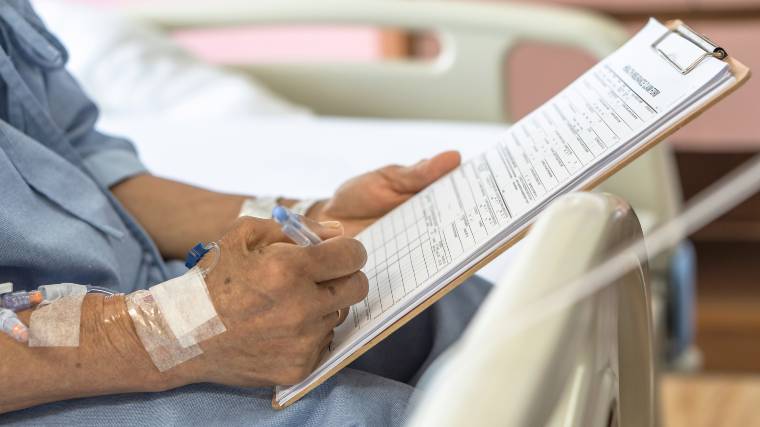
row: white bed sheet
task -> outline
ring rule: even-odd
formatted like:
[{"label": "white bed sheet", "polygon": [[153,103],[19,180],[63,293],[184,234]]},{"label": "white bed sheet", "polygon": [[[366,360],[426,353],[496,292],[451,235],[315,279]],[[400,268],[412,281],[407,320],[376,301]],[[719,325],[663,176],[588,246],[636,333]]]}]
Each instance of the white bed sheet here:
[{"label": "white bed sheet", "polygon": [[[145,164],[154,174],[220,191],[259,195],[284,195],[294,197],[327,197],[345,180],[356,175],[390,163],[410,164],[444,150],[458,149],[465,159],[478,154],[497,142],[506,126],[462,123],[303,117],[218,120],[203,121],[165,120],[146,117],[103,121],[100,127],[108,132],[129,136],[135,143]],[[478,273],[494,283],[502,276],[518,249],[514,247]]]}]

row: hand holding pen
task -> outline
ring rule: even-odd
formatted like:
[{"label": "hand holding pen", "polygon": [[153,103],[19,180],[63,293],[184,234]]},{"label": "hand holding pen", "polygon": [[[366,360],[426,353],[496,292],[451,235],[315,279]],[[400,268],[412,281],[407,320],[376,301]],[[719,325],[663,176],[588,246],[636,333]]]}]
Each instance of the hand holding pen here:
[{"label": "hand holding pen", "polygon": [[[334,331],[349,315],[347,308],[367,298],[369,280],[361,270],[367,259],[366,251],[358,240],[342,236],[341,226],[337,223],[321,223],[301,217],[284,216],[280,213],[278,217],[288,225],[284,234],[283,226],[275,221],[249,217],[240,218],[216,243],[219,250],[200,261],[197,266],[208,269],[205,281],[216,310],[227,331],[204,343],[204,356],[193,360],[199,365],[187,371],[177,367],[180,374],[191,376],[183,379],[186,383],[206,381],[255,387],[297,383],[309,375],[329,350]],[[315,245],[306,237],[299,240],[304,246],[286,243],[286,232],[295,237],[294,230],[304,234],[303,225],[324,241]]]},{"label": "hand holding pen", "polygon": [[[312,221],[300,215],[292,213],[286,208],[282,206],[278,206],[273,209],[272,215],[273,219],[281,225],[283,233],[300,246],[307,246],[318,245],[323,240],[306,224]],[[344,320],[350,307],[345,307],[338,310],[338,318]],[[324,227],[324,223],[315,223],[321,227]],[[341,228],[340,223],[334,223]],[[330,352],[332,349],[332,343],[330,343]]]}]

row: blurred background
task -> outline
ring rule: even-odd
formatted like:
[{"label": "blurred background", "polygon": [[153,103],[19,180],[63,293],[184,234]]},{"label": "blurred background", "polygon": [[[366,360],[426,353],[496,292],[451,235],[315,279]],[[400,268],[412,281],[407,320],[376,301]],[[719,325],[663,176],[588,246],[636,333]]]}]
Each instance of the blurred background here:
[{"label": "blurred background", "polygon": [[[756,195],[691,236],[681,259],[686,259],[685,275],[695,274],[693,297],[686,289],[683,299],[688,306],[679,327],[686,328],[679,350],[663,356],[663,384],[661,400],[668,425],[760,425],[753,407],[760,403],[760,208],[760,195]],[[441,52],[442,42],[435,31],[356,25],[286,25],[234,25],[221,28],[169,29],[170,37],[195,57],[210,64],[267,64],[312,63],[363,64],[381,62],[433,62]],[[670,138],[680,195],[684,202],[760,150],[760,121],[758,117],[757,98],[760,94],[760,79],[754,78],[743,88]],[[632,35],[652,16],[664,21],[675,18],[682,19],[695,29],[707,35],[752,69],[760,71],[760,0],[533,0],[526,4],[568,7],[599,14]],[[589,51],[538,42],[519,42],[508,57],[503,58],[504,108],[510,121],[517,120],[551,97],[598,60]],[[55,0],[119,11],[130,10],[141,5],[155,6],[164,3],[179,10],[191,2],[147,0]],[[194,4],[214,4],[215,0],[193,0]],[[508,1],[493,0],[487,3],[500,4]],[[665,324],[671,315],[666,309]]]}]

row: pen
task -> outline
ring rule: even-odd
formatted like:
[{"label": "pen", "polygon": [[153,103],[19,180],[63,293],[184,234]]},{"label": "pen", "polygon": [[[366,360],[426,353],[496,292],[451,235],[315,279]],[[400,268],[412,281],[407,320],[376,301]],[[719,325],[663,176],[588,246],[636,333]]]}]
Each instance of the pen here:
[{"label": "pen", "polygon": [[304,246],[316,245],[322,242],[319,236],[307,227],[303,222],[304,217],[300,215],[292,213],[286,208],[282,206],[276,206],[273,210],[272,215],[273,219],[282,226],[282,232],[299,245]]}]

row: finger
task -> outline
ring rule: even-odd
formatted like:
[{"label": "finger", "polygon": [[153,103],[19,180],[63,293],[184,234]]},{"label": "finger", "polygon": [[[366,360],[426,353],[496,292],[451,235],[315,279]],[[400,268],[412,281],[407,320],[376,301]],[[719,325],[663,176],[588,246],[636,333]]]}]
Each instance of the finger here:
[{"label": "finger", "polygon": [[332,325],[333,328],[340,326],[347,318],[350,312],[350,307],[343,307],[334,312],[332,312],[323,316],[323,320],[329,325]]},{"label": "finger", "polygon": [[361,301],[367,296],[368,290],[368,280],[366,276],[363,272],[358,272],[349,276],[331,280],[318,284],[317,289],[318,293],[316,301],[322,314],[326,315],[340,310],[345,307],[349,307]]},{"label": "finger", "polygon": [[392,166],[379,170],[389,181],[395,191],[402,193],[414,193],[418,192],[458,166],[461,161],[461,155],[456,151],[449,151],[438,154],[433,158],[421,161],[414,165],[406,167]]},{"label": "finger", "polygon": [[312,368],[312,371],[316,369],[329,351],[331,351],[331,345],[333,341],[334,337],[334,332],[331,330],[322,340],[319,347],[320,351],[319,351],[315,362]]},{"label": "finger", "polygon": [[340,325],[341,319],[341,314],[339,309],[338,311],[332,312],[328,314],[324,315],[322,319],[325,324],[330,325],[332,329]]},{"label": "finger", "polygon": [[344,233],[344,227],[339,221],[327,221],[319,222],[309,218],[301,216],[302,221],[309,229],[317,234],[321,239],[326,240],[336,237],[341,237]]},{"label": "finger", "polygon": [[330,343],[334,340],[334,336],[335,334],[333,330],[330,330],[323,338],[321,342],[320,341],[319,349],[322,350],[329,347]]},{"label": "finger", "polygon": [[344,321],[347,316],[348,310],[345,310],[346,314],[341,313],[340,310],[336,310],[322,316],[319,320],[311,322],[309,326],[304,331],[309,334],[320,335],[320,336],[328,333],[332,331]]},{"label": "finger", "polygon": [[279,242],[286,242],[290,240],[282,233],[281,228],[275,221],[247,216],[244,216],[237,219],[233,226],[233,230],[241,234],[244,240],[246,248],[250,251],[257,248]]},{"label": "finger", "polygon": [[337,322],[336,327],[342,325],[344,322],[348,317],[350,313],[350,307],[344,307],[338,310],[338,318]]},{"label": "finger", "polygon": [[304,269],[305,273],[316,282],[322,282],[349,275],[358,271],[363,267],[367,259],[367,254],[363,245],[357,240],[344,237],[338,237],[326,241],[318,245],[306,247],[302,248],[305,253],[303,260],[305,264]]},{"label": "finger", "polygon": [[340,315],[337,310],[324,314],[324,309],[318,309],[318,314],[317,311],[308,310],[310,313],[310,320],[303,325],[299,332],[305,335],[316,337],[325,335],[336,328],[340,319]]},{"label": "finger", "polygon": [[318,345],[314,349],[314,351],[310,353],[309,360],[305,362],[305,366],[309,368],[308,374],[303,376],[300,380],[304,380],[308,375],[315,371],[320,364],[324,359],[330,348],[330,345],[334,337],[334,332],[329,330],[329,333],[323,336],[321,340]]}]

